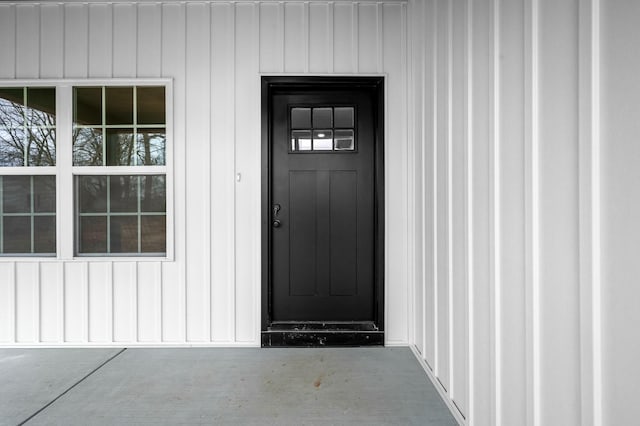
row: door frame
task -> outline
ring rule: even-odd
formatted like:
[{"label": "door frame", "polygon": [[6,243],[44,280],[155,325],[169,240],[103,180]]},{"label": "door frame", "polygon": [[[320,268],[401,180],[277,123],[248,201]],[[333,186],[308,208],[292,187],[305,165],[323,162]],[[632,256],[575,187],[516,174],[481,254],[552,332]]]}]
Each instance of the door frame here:
[{"label": "door frame", "polygon": [[[384,334],[385,278],[385,237],[384,125],[385,119],[384,76],[266,76],[261,76],[261,309],[261,330],[263,337],[263,346],[273,346],[269,344],[265,345],[264,335],[268,332],[271,325],[272,309],[271,284],[272,270],[272,244],[271,210],[272,200],[271,187],[272,147],[271,134],[271,99],[275,92],[285,89],[324,88],[351,88],[355,86],[368,89],[374,97],[374,208],[374,323],[382,338]],[[334,339],[333,342],[338,345],[355,346],[371,344],[370,337],[358,330],[342,339]],[[310,338],[304,346],[313,346],[313,338]],[[289,346],[284,344],[276,346]],[[329,345],[333,340],[329,339]],[[359,339],[364,339],[361,343]]]}]

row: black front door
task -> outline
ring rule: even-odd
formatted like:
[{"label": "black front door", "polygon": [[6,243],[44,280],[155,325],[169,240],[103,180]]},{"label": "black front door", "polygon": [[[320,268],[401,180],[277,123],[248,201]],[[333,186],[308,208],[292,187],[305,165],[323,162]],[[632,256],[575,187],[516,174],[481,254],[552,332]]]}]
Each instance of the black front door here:
[{"label": "black front door", "polygon": [[267,182],[263,229],[267,242],[263,256],[266,272],[266,316],[263,326],[263,342],[264,346],[285,345],[339,344],[344,345],[383,344],[381,321],[381,235],[377,235],[381,227],[381,165],[381,79],[307,79],[265,78],[267,101],[266,178]]}]

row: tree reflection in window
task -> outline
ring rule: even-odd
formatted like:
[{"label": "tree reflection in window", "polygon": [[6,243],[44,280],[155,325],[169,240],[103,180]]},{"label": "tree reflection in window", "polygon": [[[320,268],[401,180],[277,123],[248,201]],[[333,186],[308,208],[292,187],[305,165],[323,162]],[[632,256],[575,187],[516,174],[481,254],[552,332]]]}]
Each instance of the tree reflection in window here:
[{"label": "tree reflection in window", "polygon": [[160,86],[133,86],[129,87],[74,87],[74,127],[73,142],[74,166],[128,166],[165,165],[166,125],[165,102],[165,88]]},{"label": "tree reflection in window", "polygon": [[0,167],[36,166],[55,166],[56,117],[55,104],[55,88],[27,87],[0,88]]},{"label": "tree reflection in window", "polygon": [[99,254],[103,255],[116,254],[166,254],[166,177],[162,175],[99,175],[97,176],[76,176],[76,191],[79,200],[76,209],[78,232],[78,255]]}]

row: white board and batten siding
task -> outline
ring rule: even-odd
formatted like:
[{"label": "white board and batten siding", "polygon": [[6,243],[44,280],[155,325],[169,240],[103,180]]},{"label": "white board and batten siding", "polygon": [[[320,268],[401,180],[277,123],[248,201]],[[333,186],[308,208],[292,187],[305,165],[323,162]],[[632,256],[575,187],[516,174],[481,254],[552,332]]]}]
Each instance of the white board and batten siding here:
[{"label": "white board and batten siding", "polygon": [[637,397],[640,393],[640,308],[640,261],[639,145],[640,53],[636,46],[640,37],[640,3],[631,1],[573,0],[413,0],[409,2],[411,108],[409,154],[413,185],[410,189],[410,277],[413,306],[410,339],[419,358],[459,421],[474,426],[610,425],[637,424],[640,413]]},{"label": "white board and batten siding", "polygon": [[174,203],[173,260],[127,259],[123,260],[53,259],[0,260],[0,346],[121,346],[150,345],[257,346],[260,341],[260,123],[260,76],[278,74],[313,75],[386,75],[386,289],[386,344],[408,344],[407,207],[407,2],[390,0],[351,2],[336,1],[230,2],[32,2],[0,3],[0,80],[61,79],[72,81],[119,78],[134,79],[172,79]]}]

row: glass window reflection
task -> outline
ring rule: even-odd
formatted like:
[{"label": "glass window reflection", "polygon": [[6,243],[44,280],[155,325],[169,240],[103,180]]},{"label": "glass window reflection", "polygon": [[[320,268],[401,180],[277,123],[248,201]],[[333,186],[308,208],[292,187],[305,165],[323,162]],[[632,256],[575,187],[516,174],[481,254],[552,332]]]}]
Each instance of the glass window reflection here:
[{"label": "glass window reflection", "polygon": [[354,123],[355,108],[351,106],[339,106],[334,107],[295,107],[291,109],[291,137],[290,152],[344,152],[356,150],[355,122]]},{"label": "glass window reflection", "polygon": [[166,164],[166,95],[164,86],[105,87],[74,87],[74,120],[73,147],[74,153],[73,162],[74,166],[157,166]]},{"label": "glass window reflection", "polygon": [[76,249],[78,255],[152,254],[161,255],[166,253],[166,175],[102,175],[100,176],[76,176],[75,183],[78,196],[76,211],[76,220],[79,238]]},{"label": "glass window reflection", "polygon": [[42,175],[35,176],[21,175],[0,176],[0,255],[6,256],[27,255],[38,255],[55,256],[56,246],[56,176]]},{"label": "glass window reflection", "polygon": [[43,87],[0,88],[0,167],[41,166],[54,166],[56,153],[56,95],[55,88]]}]

